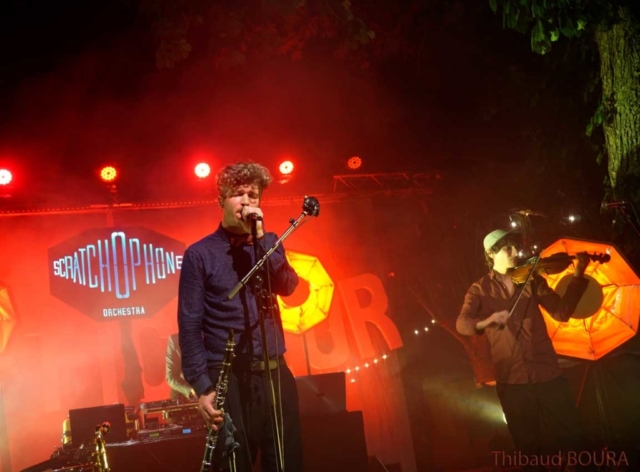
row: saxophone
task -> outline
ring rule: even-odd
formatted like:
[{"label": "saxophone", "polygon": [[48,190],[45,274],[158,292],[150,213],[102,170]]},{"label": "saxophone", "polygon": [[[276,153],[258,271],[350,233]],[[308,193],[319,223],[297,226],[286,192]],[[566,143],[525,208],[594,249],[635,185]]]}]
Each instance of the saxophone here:
[{"label": "saxophone", "polygon": [[99,472],[110,472],[111,470],[108,464],[104,435],[110,431],[110,422],[103,422],[102,424],[95,427],[94,447],[94,451],[92,454],[92,462],[93,468]]},{"label": "saxophone", "polygon": [[[234,354],[235,339],[233,330],[229,330],[229,334],[224,355],[222,368],[215,389],[216,393],[213,406],[214,410],[221,410],[224,416],[224,407],[225,399],[228,387],[228,378]],[[206,440],[206,444],[204,456],[201,467],[200,472],[209,472],[211,465],[214,452],[220,431],[214,431],[213,428],[209,428]]]}]

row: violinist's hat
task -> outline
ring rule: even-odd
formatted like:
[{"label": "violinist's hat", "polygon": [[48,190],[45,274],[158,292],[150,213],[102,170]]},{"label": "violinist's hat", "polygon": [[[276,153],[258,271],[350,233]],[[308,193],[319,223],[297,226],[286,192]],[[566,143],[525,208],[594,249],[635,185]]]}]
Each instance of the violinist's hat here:
[{"label": "violinist's hat", "polygon": [[487,251],[492,248],[495,244],[505,237],[510,234],[516,233],[516,230],[512,230],[508,231],[500,229],[497,229],[488,234],[484,239],[483,244],[485,251]]}]

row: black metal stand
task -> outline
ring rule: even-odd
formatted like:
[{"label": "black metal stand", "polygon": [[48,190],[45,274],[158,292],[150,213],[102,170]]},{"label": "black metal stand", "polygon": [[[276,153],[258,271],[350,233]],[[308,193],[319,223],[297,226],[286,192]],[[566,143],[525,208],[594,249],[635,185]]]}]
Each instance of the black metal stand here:
[{"label": "black metal stand", "polygon": [[637,221],[640,221],[634,207],[631,203],[625,202],[623,201],[621,206],[619,208],[622,215],[626,221],[629,224],[636,234],[636,235],[640,237],[640,229],[633,219],[630,213],[626,209],[626,204],[629,204]]},{"label": "black metal stand", "polygon": [[[235,287],[227,296],[228,299],[232,299],[248,282],[258,269],[259,270],[269,257],[288,236],[304,222],[305,218],[319,215],[319,201],[314,197],[308,196],[304,198],[303,207],[303,212],[296,220],[290,219],[290,226],[276,242],[272,248],[267,251],[264,255]],[[254,244],[254,250],[257,258],[257,248]],[[251,229],[255,228],[255,224]]]},{"label": "black metal stand", "polygon": [[[262,349],[263,359],[265,367],[265,380],[270,406],[270,414],[274,440],[274,446],[276,453],[276,465],[279,472],[285,472],[283,441],[282,419],[280,413],[283,408],[279,405],[280,395],[277,399],[271,370],[269,366],[269,350],[265,322],[267,314],[275,321],[274,312],[274,299],[271,287],[269,264],[269,257],[288,236],[303,223],[311,217],[319,215],[319,201],[314,197],[305,197],[302,214],[296,220],[290,219],[291,225],[269,250],[259,260],[257,236],[257,222],[252,219],[252,236],[254,241],[253,248],[256,262],[254,266],[229,294],[227,299],[232,299],[255,275],[254,284],[255,296],[257,305]],[[256,273],[266,264],[266,289],[264,285],[265,279]]]}]

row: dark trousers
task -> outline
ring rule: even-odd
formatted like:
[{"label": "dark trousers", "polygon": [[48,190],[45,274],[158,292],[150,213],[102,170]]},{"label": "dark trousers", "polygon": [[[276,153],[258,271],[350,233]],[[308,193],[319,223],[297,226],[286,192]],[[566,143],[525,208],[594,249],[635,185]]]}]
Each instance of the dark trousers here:
[{"label": "dark trousers", "polygon": [[[576,453],[586,450],[587,446],[578,412],[574,405],[568,383],[564,377],[560,376],[552,380],[543,383],[517,385],[497,384],[497,391],[513,441],[517,450],[529,457],[537,456],[539,458],[552,455],[557,455],[560,451],[567,452],[572,451]],[[544,470],[540,467],[535,468],[525,467],[525,470]]]},{"label": "dark trousers", "polygon": [[[235,430],[234,439],[241,446],[234,452],[237,472],[251,472],[260,451],[261,471],[266,472],[275,472],[277,468],[277,452],[270,408],[268,383],[265,370],[256,372],[235,370],[230,373],[225,410],[230,415]],[[302,449],[297,390],[295,380],[289,368],[285,365],[277,369],[271,370],[278,414],[281,406],[282,430],[285,472],[303,472]],[[220,453],[216,455],[222,470],[227,470],[229,466],[227,459],[220,460]],[[224,447],[222,433],[217,448],[221,454]],[[217,372],[209,372],[213,382],[217,382]]]}]

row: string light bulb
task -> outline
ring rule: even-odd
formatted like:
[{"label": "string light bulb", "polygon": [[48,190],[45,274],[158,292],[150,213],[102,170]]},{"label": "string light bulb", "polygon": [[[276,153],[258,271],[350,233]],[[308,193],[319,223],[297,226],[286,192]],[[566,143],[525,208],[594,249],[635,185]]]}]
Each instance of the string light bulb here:
[{"label": "string light bulb", "polygon": [[[362,367],[365,368],[372,368],[376,366],[374,365],[380,364],[381,361],[387,359],[388,355],[384,354],[382,356],[374,358],[373,360],[365,362]],[[346,368],[344,372],[348,375],[351,374],[355,374],[360,371],[360,366],[356,366],[352,368]]]}]

